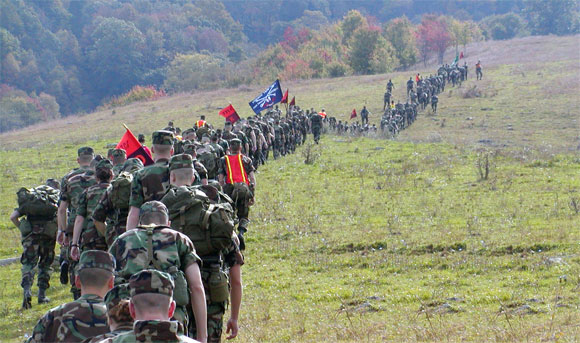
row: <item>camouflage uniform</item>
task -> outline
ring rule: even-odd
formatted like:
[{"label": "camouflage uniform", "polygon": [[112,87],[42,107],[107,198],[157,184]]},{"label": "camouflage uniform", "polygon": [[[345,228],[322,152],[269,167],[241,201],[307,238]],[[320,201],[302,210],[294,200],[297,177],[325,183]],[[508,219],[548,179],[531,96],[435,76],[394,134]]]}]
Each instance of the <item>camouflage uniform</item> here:
[{"label": "camouflage uniform", "polygon": [[[114,165],[113,168],[113,172],[114,176],[117,176],[122,170],[124,166],[124,161],[126,158],[126,151],[123,149],[113,149],[111,153],[112,160]],[[122,163],[120,162],[116,164],[114,163],[117,161],[123,161]]]},{"label": "camouflage uniform", "polygon": [[[122,343],[147,342],[198,342],[184,335],[183,335],[180,329],[180,323],[176,321],[156,320],[137,320],[133,326],[133,330],[116,336],[103,342]],[[169,274],[155,270],[144,270],[132,276],[129,282],[131,297],[144,294],[161,294],[172,298],[174,286],[173,280]]]},{"label": "camouflage uniform", "polygon": [[[109,331],[106,315],[106,308],[101,297],[93,294],[83,294],[81,297],[74,301],[61,305],[50,310],[38,321],[27,343],[40,342],[81,342],[87,338],[102,334]],[[86,268],[91,268],[102,269],[113,272],[115,263],[111,255],[102,251],[86,251],[80,256],[78,267],[79,271]]]},{"label": "camouflage uniform", "polygon": [[311,119],[311,128],[313,135],[315,143],[318,144],[319,141],[322,128],[322,124],[323,118],[322,116],[316,113],[313,113]]},{"label": "camouflage uniform", "polygon": [[[115,311],[117,306],[124,300],[129,300],[130,296],[129,289],[127,284],[122,284],[114,287],[106,294],[104,298],[104,302],[107,308],[107,317],[110,317],[111,311]],[[117,323],[116,329],[106,333],[86,339],[83,343],[97,343],[107,339],[112,338],[126,332],[129,332],[133,330],[133,320],[126,322]],[[121,305],[123,306],[129,306],[128,305]]]},{"label": "camouflage uniform", "polygon": [[[112,187],[110,187],[103,195],[94,210],[92,216],[95,221],[103,222],[103,223],[107,221],[105,239],[107,246],[110,246],[117,237],[126,231],[126,227],[127,217],[129,212],[128,203],[127,204],[127,208],[115,208],[111,199],[111,195]],[[128,172],[134,174],[135,172],[144,168],[143,163],[137,158],[129,158],[123,165],[121,172]]]},{"label": "camouflage uniform", "polygon": [[[247,197],[240,197],[233,193],[235,188],[233,184],[227,182],[228,174],[226,164],[225,157],[220,159],[220,169],[219,173],[224,176],[224,180],[226,180],[223,190],[233,201],[235,205],[236,213],[240,223],[239,227],[243,227],[245,229],[249,221],[249,201],[253,196],[253,189],[249,189],[252,194],[249,194],[249,198]],[[252,160],[248,157],[242,154],[242,163],[245,171],[248,176],[254,171]]]},{"label": "camouflage uniform", "polygon": [[[74,224],[76,219],[77,211],[79,205],[78,201],[83,191],[96,183],[96,179],[94,177],[94,171],[89,168],[91,167],[82,167],[70,174],[73,176],[63,178],[61,186],[61,196],[60,200],[68,202],[69,208],[68,220],[66,230],[66,236],[72,241]],[[80,290],[76,288],[74,283],[75,267],[77,262],[70,258],[70,244],[67,250],[67,259],[69,263],[69,278],[71,285],[71,291],[76,298],[80,294]],[[81,154],[81,149],[88,149],[92,152],[92,148],[79,148],[79,157]],[[86,221],[83,227],[85,227]]]},{"label": "camouflage uniform", "polygon": [[[165,194],[169,186],[169,172],[167,159],[158,159],[154,164],[146,167],[135,174],[132,185],[131,193],[130,206],[140,208],[143,203],[154,200],[160,200]],[[161,130],[153,133],[152,138],[153,144],[168,145],[173,145],[173,133],[169,131]]]},{"label": "camouflage uniform", "polygon": [[[143,226],[126,232],[117,238],[108,251],[114,256],[117,262],[115,284],[126,282],[134,274],[144,269],[153,267],[159,270],[172,273],[180,271],[184,272],[193,263],[201,264],[201,260],[196,254],[193,244],[189,238],[181,233],[164,226]],[[178,304],[174,317],[187,326],[186,304]],[[157,210],[151,204],[161,204],[166,210],[165,206],[158,202],[149,202],[142,207],[140,211],[150,211]],[[152,259],[149,259],[149,237],[151,237]]]},{"label": "camouflage uniform", "polygon": [[[22,265],[21,270],[22,278],[21,285],[27,295],[25,295],[30,301],[30,289],[34,281],[35,270],[38,265],[38,279],[37,283],[39,290],[39,303],[48,301],[44,294],[46,289],[50,288],[50,269],[55,257],[55,251],[57,227],[56,218],[43,218],[27,215],[25,219],[21,220],[19,228],[21,233],[21,240],[23,251],[20,261]],[[22,211],[17,208],[18,213],[22,216]],[[39,187],[51,187],[44,185]]]},{"label": "camouflage uniform", "polygon": [[[94,224],[92,217],[93,212],[97,206],[102,197],[112,185],[108,182],[101,182],[88,188],[81,194],[77,211],[77,215],[85,218],[86,224],[81,233],[80,245],[81,251],[86,250],[106,250],[107,246],[105,239],[97,230]],[[97,164],[96,169],[112,169],[113,167],[111,163],[107,160],[102,160]]]}]

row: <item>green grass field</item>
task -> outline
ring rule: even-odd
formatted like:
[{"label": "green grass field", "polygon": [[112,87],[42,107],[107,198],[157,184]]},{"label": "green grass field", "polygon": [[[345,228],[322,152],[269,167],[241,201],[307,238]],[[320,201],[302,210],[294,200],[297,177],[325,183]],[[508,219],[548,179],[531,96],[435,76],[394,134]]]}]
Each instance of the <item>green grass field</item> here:
[{"label": "green grass field", "polygon": [[[540,52],[517,63],[489,65],[483,81],[468,80],[461,88],[447,89],[440,97],[438,116],[424,111],[411,127],[394,140],[327,135],[312,151],[321,155],[312,166],[304,164],[304,146],[295,154],[267,164],[258,171],[257,203],[252,209],[244,278],[244,295],[239,342],[574,342],[580,341],[580,201],[579,110],[580,72],[577,37],[517,39],[503,52],[507,56],[531,44],[570,47],[556,59],[549,59]],[[221,123],[216,110],[230,101],[242,114],[249,115],[247,103],[260,89],[256,87],[176,96],[59,121],[0,136],[0,230],[4,238],[0,243],[0,258],[19,256],[19,232],[10,226],[8,216],[15,205],[15,191],[22,186],[34,186],[48,177],[60,177],[73,166],[77,147],[90,144],[100,153],[106,152],[106,144],[120,139],[124,122],[136,132],[150,133],[171,119],[184,129],[202,114],[208,114],[210,123]],[[283,83],[303,106],[321,108],[344,121],[353,107],[360,108],[366,102],[378,123],[385,83],[391,77],[400,97],[404,91],[404,82],[415,72]],[[47,308],[70,299],[68,291],[55,280],[49,293],[55,302],[21,312],[19,265],[0,267],[0,329],[2,341],[19,342]],[[488,159],[489,177],[482,180],[478,167]],[[464,92],[476,86],[482,97],[463,97]]]}]

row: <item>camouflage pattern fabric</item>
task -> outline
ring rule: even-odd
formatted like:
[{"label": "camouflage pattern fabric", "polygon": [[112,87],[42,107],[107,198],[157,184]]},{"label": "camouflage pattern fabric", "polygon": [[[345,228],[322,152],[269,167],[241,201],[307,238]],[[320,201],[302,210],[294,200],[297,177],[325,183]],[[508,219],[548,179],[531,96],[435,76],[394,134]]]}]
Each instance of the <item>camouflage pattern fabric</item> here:
[{"label": "camouflage pattern fabric", "polygon": [[95,343],[104,342],[102,341],[108,342],[113,338],[117,336],[128,332],[132,332],[133,330],[133,323],[123,323],[118,326],[115,330],[99,335],[84,340],[83,343]]},{"label": "camouflage pattern fabric", "polygon": [[52,234],[47,234],[46,226],[52,226],[56,229],[56,222],[53,221],[45,223],[28,223],[32,228],[32,232],[22,239],[23,252],[20,261],[22,265],[21,269],[22,277],[21,286],[24,288],[30,288],[34,281],[35,269],[38,265],[38,287],[42,289],[49,289],[50,274],[51,266],[55,258],[56,230],[50,230]]},{"label": "camouflage pattern fabric", "polygon": [[86,294],[74,301],[61,305],[50,310],[40,319],[34,328],[32,335],[29,339],[27,343],[42,342],[81,342],[86,339],[91,337],[109,332],[106,315],[106,308],[101,297],[91,294]]},{"label": "camouflage pattern fabric", "polygon": [[165,145],[173,145],[174,141],[174,136],[173,132],[166,130],[159,130],[152,133],[152,144]]},{"label": "camouflage pattern fabric", "polygon": [[81,236],[81,245],[80,243],[81,250],[92,249],[105,250],[107,246],[105,239],[97,230],[92,219],[92,215],[99,203],[103,195],[108,191],[111,186],[109,182],[102,182],[91,186],[84,191],[80,196],[78,205],[77,214],[85,218],[86,225],[83,225],[83,228]]},{"label": "camouflage pattern fabric", "polygon": [[[189,238],[182,234],[167,227],[161,226],[159,227],[152,227],[152,244],[154,252],[153,255],[155,262],[161,271],[167,272],[173,267],[184,272],[190,264],[197,263],[201,264],[201,260],[196,254],[193,244]],[[150,268],[148,254],[148,235],[147,228],[143,227],[139,227],[133,230],[128,231],[117,238],[108,251],[115,257],[117,263],[115,284],[126,282],[132,275],[142,270]],[[185,308],[178,308],[174,317],[179,319],[184,325],[187,325],[187,317]]]},{"label": "camouflage pattern fabric", "polygon": [[145,321],[136,321],[133,327],[133,331],[119,335],[102,342],[111,343],[126,343],[143,342],[147,343],[168,342],[199,342],[180,333],[179,324],[177,321],[164,321],[149,320]]},{"label": "camouflage pattern fabric", "polygon": [[79,203],[80,196],[84,190],[95,184],[97,182],[94,176],[94,172],[91,170],[87,170],[83,173],[80,172],[66,180],[66,188],[63,188],[61,195],[61,201],[67,201],[69,204],[70,213],[69,214],[66,233],[72,237],[72,233]]},{"label": "camouflage pattern fabric", "polygon": [[175,286],[172,277],[167,273],[153,269],[147,269],[133,275],[129,280],[129,288],[131,297],[141,294],[149,294],[149,293],[165,295],[169,297],[173,297],[173,291]]},{"label": "camouflage pattern fabric", "polygon": [[114,257],[109,253],[104,251],[96,250],[87,250],[82,253],[79,259],[77,270],[79,271],[86,268],[91,268],[102,269],[114,273],[116,264]]},{"label": "camouflage pattern fabric", "polygon": [[140,208],[143,203],[153,200],[160,200],[165,194],[169,186],[169,161],[166,159],[158,159],[156,163],[145,168],[135,173],[131,189],[131,196],[129,205]]},{"label": "camouflage pattern fabric", "polygon": [[106,227],[105,240],[108,247],[110,247],[114,240],[120,235],[126,231],[126,225],[128,213],[128,209],[116,209],[112,203],[111,198],[111,188],[109,188],[102,196],[92,214],[92,219],[100,222],[107,223]]}]

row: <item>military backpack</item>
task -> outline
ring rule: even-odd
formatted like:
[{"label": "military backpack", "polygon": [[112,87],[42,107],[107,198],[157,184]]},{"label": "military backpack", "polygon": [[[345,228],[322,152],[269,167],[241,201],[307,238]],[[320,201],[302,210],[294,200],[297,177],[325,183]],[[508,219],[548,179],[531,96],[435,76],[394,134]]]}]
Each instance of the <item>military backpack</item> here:
[{"label": "military backpack", "polygon": [[60,192],[56,189],[45,185],[42,185],[35,188],[22,188],[17,191],[18,209],[19,213],[25,215],[50,218],[54,217],[57,211]]},{"label": "military backpack", "polygon": [[161,200],[167,207],[169,211],[169,218],[171,221],[171,228],[181,232],[190,238],[196,249],[197,254],[201,256],[216,254],[231,245],[231,240],[234,229],[234,214],[232,206],[228,203],[212,203],[207,195],[197,187],[180,186],[182,187],[172,187]]},{"label": "military backpack", "polygon": [[114,207],[118,209],[125,209],[129,208],[129,204],[131,192],[131,186],[133,179],[133,174],[126,172],[121,172],[111,183],[111,202]]},{"label": "military backpack", "polygon": [[197,160],[203,164],[207,171],[208,178],[212,179],[216,178],[218,173],[217,154],[209,147],[205,147],[197,150]]}]

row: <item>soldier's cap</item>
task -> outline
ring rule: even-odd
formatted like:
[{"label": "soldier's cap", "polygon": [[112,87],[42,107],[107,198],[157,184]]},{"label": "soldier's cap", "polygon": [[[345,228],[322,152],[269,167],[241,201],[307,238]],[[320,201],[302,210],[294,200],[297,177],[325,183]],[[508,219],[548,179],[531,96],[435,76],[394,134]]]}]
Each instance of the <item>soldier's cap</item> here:
[{"label": "soldier's cap", "polygon": [[163,129],[163,130],[168,131],[175,132],[175,128],[171,126],[168,126]]},{"label": "soldier's cap", "polygon": [[174,135],[172,131],[164,130],[159,130],[152,133],[152,144],[163,145],[173,145],[174,139]]},{"label": "soldier's cap", "polygon": [[129,285],[125,283],[117,285],[107,292],[104,298],[104,302],[108,310],[109,310],[119,304],[122,300],[126,300],[130,299]]},{"label": "soldier's cap", "polygon": [[77,271],[88,268],[102,269],[113,273],[115,269],[115,261],[113,256],[109,253],[105,251],[99,250],[87,250],[82,253],[78,262]]},{"label": "soldier's cap", "polygon": [[95,167],[96,170],[108,169],[112,169],[113,167],[112,163],[107,159],[103,159],[98,162],[97,163]]},{"label": "soldier's cap", "polygon": [[94,149],[90,147],[86,146],[79,148],[77,152],[79,157],[83,155],[94,155]]},{"label": "soldier's cap", "polygon": [[101,161],[104,159],[102,155],[98,154],[96,155],[95,155],[92,161],[91,160],[90,166],[92,169],[96,169],[96,165]]},{"label": "soldier's cap", "polygon": [[226,121],[224,125],[227,127],[228,126],[232,126],[232,123],[228,121]]},{"label": "soldier's cap", "polygon": [[158,212],[159,213],[165,213],[166,215],[170,215],[167,208],[164,204],[159,201],[149,201],[145,203],[140,207],[140,217],[141,217],[146,214]]},{"label": "soldier's cap", "polygon": [[241,141],[240,139],[236,138],[233,139],[229,141],[230,146],[240,146],[242,142]]},{"label": "soldier's cap", "polygon": [[111,156],[115,158],[116,157],[126,157],[126,151],[124,149],[116,148],[117,149],[113,149],[112,153],[111,151]]},{"label": "soldier's cap", "polygon": [[137,158],[128,158],[124,163],[122,169],[122,171],[131,172],[131,173],[144,168],[144,166],[141,160]]},{"label": "soldier's cap", "polygon": [[59,188],[60,190],[60,182],[57,180],[53,178],[48,178],[45,183],[48,186],[58,190]]},{"label": "soldier's cap", "polygon": [[170,297],[173,295],[174,283],[172,278],[169,274],[153,269],[145,269],[133,275],[129,280],[129,288],[131,297],[136,295],[149,293],[166,295]]},{"label": "soldier's cap", "polygon": [[113,148],[111,148],[107,150],[107,156],[108,158],[112,157],[112,153],[115,149]]},{"label": "soldier's cap", "polygon": [[[179,169],[187,168],[192,169],[193,167],[193,159],[191,155],[187,153],[172,156],[169,162],[169,170],[171,171]],[[193,149],[195,152],[195,145]],[[191,145],[192,144],[188,144],[187,146]],[[188,151],[190,151],[189,148]]]}]

